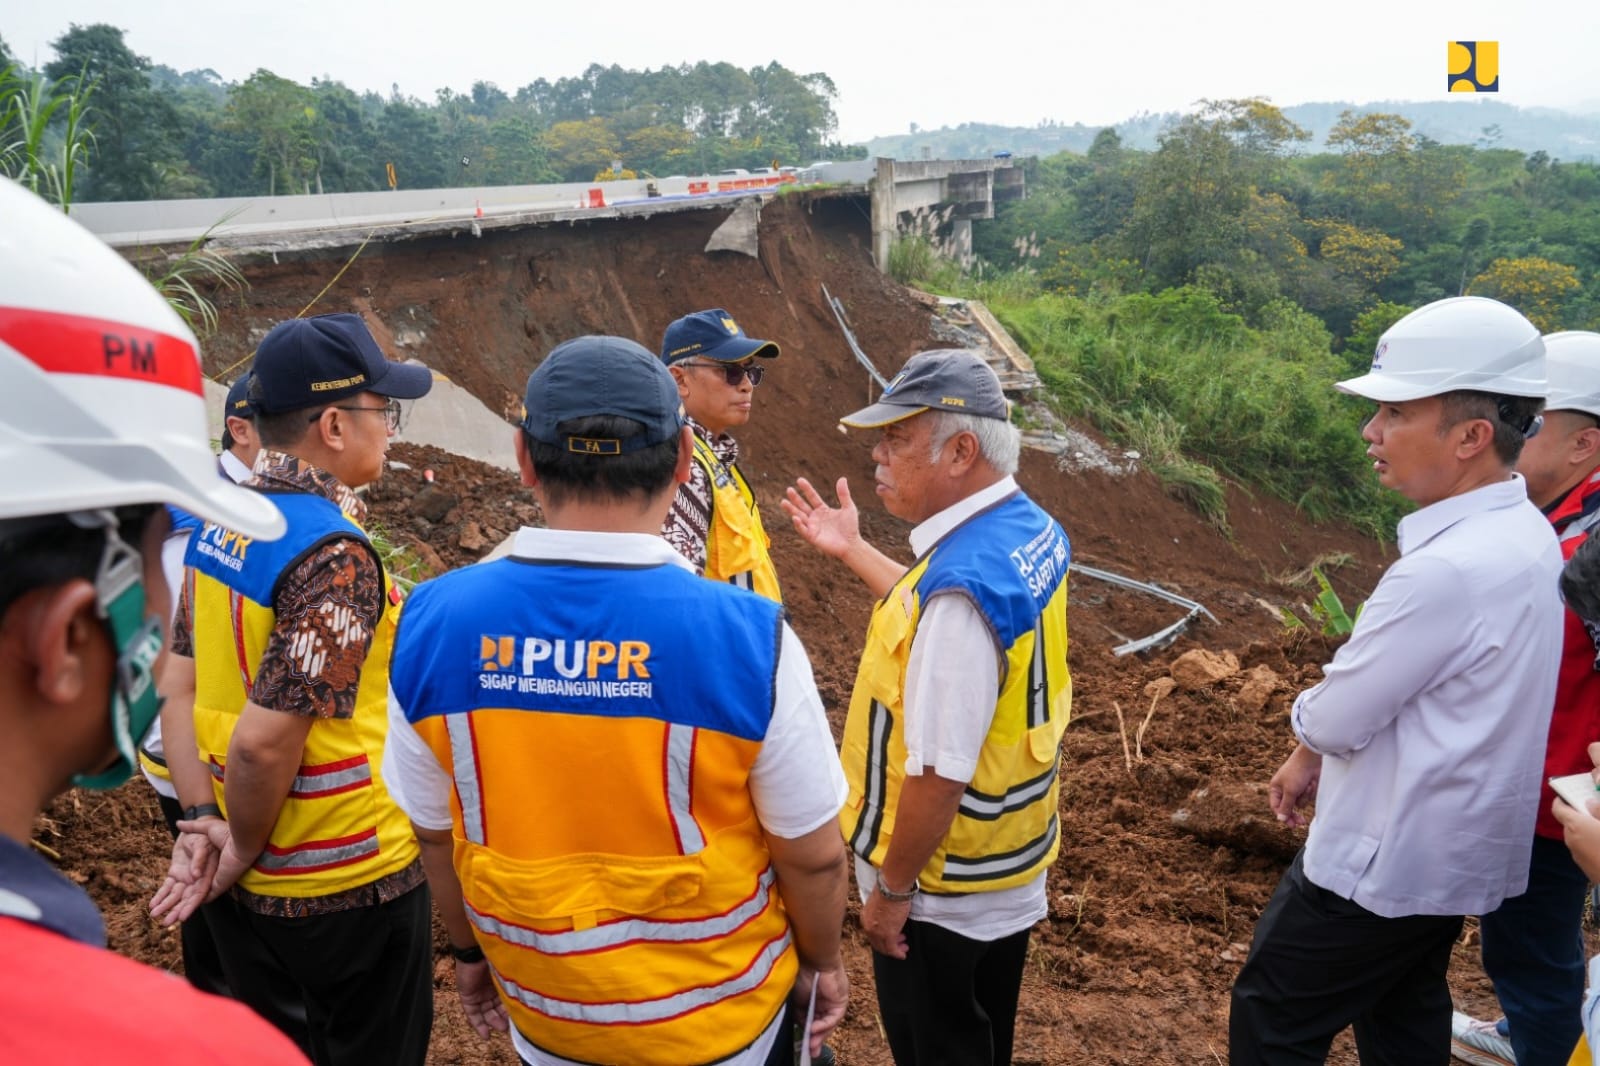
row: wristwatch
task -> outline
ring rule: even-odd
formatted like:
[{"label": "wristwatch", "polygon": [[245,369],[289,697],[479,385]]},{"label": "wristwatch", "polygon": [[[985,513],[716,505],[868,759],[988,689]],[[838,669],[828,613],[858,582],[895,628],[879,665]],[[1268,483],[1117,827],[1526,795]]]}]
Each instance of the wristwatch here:
[{"label": "wristwatch", "polygon": [[451,943],[448,947],[449,954],[458,962],[465,964],[473,964],[484,961],[485,954],[480,945],[476,943],[464,948]]},{"label": "wristwatch", "polygon": [[920,884],[918,880],[914,879],[911,885],[907,890],[899,892],[888,889],[885,880],[880,876],[876,883],[876,892],[887,901],[897,903],[909,902],[920,893]]}]

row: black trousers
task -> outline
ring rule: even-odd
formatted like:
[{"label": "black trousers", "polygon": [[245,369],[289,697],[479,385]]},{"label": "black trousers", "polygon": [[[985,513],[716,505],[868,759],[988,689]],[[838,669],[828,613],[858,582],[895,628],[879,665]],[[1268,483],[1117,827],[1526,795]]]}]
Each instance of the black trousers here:
[{"label": "black trousers", "polygon": [[217,938],[217,948],[241,1001],[262,1013],[262,1004],[297,1002],[303,1004],[307,1031],[300,1049],[318,1066],[424,1066],[433,1020],[431,901],[425,884],[389,902],[303,918],[278,918],[237,907],[239,930]]},{"label": "black trousers", "polygon": [[1451,951],[1463,925],[1461,916],[1412,916],[1386,919],[1308,881],[1303,873],[1303,850],[1285,873],[1256,926],[1250,954],[1232,989],[1229,1027],[1231,1066],[1281,1066],[1324,1062],[1334,1036],[1352,1024],[1362,1066],[1445,1066],[1449,1063],[1451,1003],[1446,977]]},{"label": "black trousers", "polygon": [[879,1008],[895,1066],[1008,1066],[1012,1056],[1015,1017],[1030,930],[1026,929],[997,941],[977,941],[927,922],[907,921],[904,931],[909,954],[903,961],[873,952],[873,963]]}]

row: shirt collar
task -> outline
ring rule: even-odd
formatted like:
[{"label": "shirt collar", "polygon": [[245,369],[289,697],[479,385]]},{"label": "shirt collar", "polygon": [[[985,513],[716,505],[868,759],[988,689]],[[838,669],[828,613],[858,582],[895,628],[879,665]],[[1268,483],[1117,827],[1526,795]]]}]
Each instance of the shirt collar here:
[{"label": "shirt collar", "polygon": [[739,456],[739,447],[737,441],[730,435],[726,433],[714,435],[691,417],[686,417],[688,422],[696,436],[705,441],[719,460],[725,463],[736,462]]},{"label": "shirt collar", "polygon": [[30,847],[0,835],[0,917],[12,917],[40,926],[95,947],[106,947],[106,936],[102,917],[86,893],[59,873]]},{"label": "shirt collar", "polygon": [[693,566],[658,534],[563,530],[523,527],[517,531],[510,554],[514,557],[531,560],[568,562],[582,564],[675,565],[692,572]]},{"label": "shirt collar", "polygon": [[265,489],[289,489],[323,496],[338,505],[344,514],[359,525],[364,522],[367,512],[366,504],[353,490],[332,475],[308,462],[286,453],[263,449],[255,462],[252,484]]},{"label": "shirt collar", "polygon": [[219,457],[219,468],[221,473],[236,484],[243,483],[252,476],[252,468],[244,463],[239,457],[230,451],[223,451]]},{"label": "shirt collar", "polygon": [[925,520],[914,528],[908,536],[914,553],[919,558],[959,525],[974,515],[1017,491],[1017,487],[1014,477],[1008,475],[999,481],[960,500]]},{"label": "shirt collar", "polygon": [[1402,518],[1398,524],[1397,539],[1401,556],[1416,550],[1458,522],[1475,514],[1512,507],[1527,502],[1526,484],[1522,475],[1514,473],[1508,480],[1493,483],[1441,500]]}]

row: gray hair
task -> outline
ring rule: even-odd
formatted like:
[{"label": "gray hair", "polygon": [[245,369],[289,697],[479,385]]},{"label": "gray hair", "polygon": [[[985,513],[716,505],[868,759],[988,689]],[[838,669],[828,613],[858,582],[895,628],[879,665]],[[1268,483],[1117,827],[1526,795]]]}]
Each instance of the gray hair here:
[{"label": "gray hair", "polygon": [[976,438],[980,454],[987,463],[1003,476],[1015,474],[1018,464],[1021,441],[1020,431],[1008,421],[951,411],[931,411],[927,412],[932,422],[930,434],[930,458],[936,460],[945,444],[958,433],[971,432]]}]

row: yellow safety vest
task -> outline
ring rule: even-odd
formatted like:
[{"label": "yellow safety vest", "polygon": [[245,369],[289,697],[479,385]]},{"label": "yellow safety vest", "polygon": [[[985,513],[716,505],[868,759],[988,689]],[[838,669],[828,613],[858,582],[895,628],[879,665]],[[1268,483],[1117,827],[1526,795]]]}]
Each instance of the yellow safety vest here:
[{"label": "yellow safety vest", "polygon": [[[1067,662],[1067,538],[1058,525],[1019,492],[953,530],[912,566],[874,608],[844,730],[841,757],[850,791],[840,822],[853,852],[880,867],[892,838],[907,756],[904,740],[904,684],[912,643],[925,603],[939,594],[965,595],[979,608],[1005,655],[995,712],[974,772],[949,830],[918,878],[924,892],[958,894],[1004,889],[1027,883],[1051,864],[1059,851],[1059,745],[1070,715],[1071,683]],[[992,654],[990,647],[970,648],[970,655]]]},{"label": "yellow safety vest", "polygon": [[782,602],[776,571],[770,556],[770,540],[764,529],[757,504],[749,485],[736,465],[719,459],[708,443],[697,434],[694,438],[694,458],[705,472],[712,487],[712,511],[707,538],[705,576],[751,590],[776,602]]},{"label": "yellow safety vest", "polygon": [[[360,675],[354,713],[349,719],[318,719],[308,732],[298,771],[262,854],[238,882],[244,890],[264,896],[314,897],[359,887],[401,870],[417,859],[420,852],[407,817],[391,798],[379,774],[387,735],[387,673],[400,604],[391,576],[383,574],[387,597]],[[196,668],[195,731],[200,759],[211,769],[216,800],[227,815],[224,787],[228,747],[274,625],[273,595],[279,580],[327,540],[356,534],[366,544],[366,534],[328,499],[308,494],[271,494],[289,522],[283,541],[256,543],[208,522],[194,538],[184,561],[193,571],[194,652]]]},{"label": "yellow safety vest", "polygon": [[[780,1013],[799,967],[748,780],[770,721],[781,613],[776,605],[715,586],[668,564],[647,571],[549,564],[532,567],[511,559],[458,570],[418,586],[408,602],[391,679],[397,701],[452,779],[453,858],[466,908],[514,1025],[535,1047],[583,1062],[670,1066],[717,1061],[752,1043]],[[696,641],[714,632],[727,662],[715,672],[683,667],[704,658]]]}]

